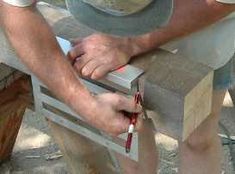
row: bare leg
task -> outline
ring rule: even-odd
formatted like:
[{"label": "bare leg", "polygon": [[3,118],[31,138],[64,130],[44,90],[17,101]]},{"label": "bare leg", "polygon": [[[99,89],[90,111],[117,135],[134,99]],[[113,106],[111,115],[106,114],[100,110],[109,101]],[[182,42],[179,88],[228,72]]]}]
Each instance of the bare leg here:
[{"label": "bare leg", "polygon": [[143,125],[143,129],[139,132],[139,161],[138,163],[123,156],[119,154],[117,154],[117,156],[118,160],[123,172],[123,174],[156,174],[157,167],[158,161],[158,155],[156,146],[154,138],[154,132],[153,132],[148,124],[148,122],[144,121]]},{"label": "bare leg", "polygon": [[219,117],[224,97],[226,91],[223,90],[219,91],[213,91],[212,112],[210,115],[198,128],[184,143],[180,142],[180,173],[183,174],[210,174],[208,173],[219,174],[221,171],[221,143],[217,135],[218,131],[218,125]]},{"label": "bare leg", "polygon": [[108,152],[107,152],[106,148],[70,130],[50,121],[48,121],[51,131],[55,140],[58,144],[64,156],[69,168],[71,173],[74,174],[116,174],[115,170],[111,163]]}]

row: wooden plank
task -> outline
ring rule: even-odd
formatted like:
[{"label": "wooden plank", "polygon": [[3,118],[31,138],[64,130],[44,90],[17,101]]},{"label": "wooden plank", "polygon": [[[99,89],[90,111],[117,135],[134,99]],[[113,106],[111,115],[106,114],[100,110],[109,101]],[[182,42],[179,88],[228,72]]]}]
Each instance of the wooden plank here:
[{"label": "wooden plank", "polygon": [[30,90],[30,87],[29,78],[25,76],[15,81],[5,89],[1,90],[0,93],[0,163],[10,158],[15,142],[18,133],[26,107],[30,105],[32,100],[29,94]]},{"label": "wooden plank", "polygon": [[229,93],[233,102],[234,106],[235,106],[235,87],[233,87],[233,88],[229,90]]},{"label": "wooden plank", "polygon": [[[230,90],[229,88],[229,93],[232,99],[232,100],[235,107],[235,86],[233,86]],[[232,76],[233,80],[235,80],[235,52],[232,59],[233,59],[232,62],[232,67],[233,65],[232,69],[233,67],[232,71],[233,75]],[[235,85],[234,83],[233,85]]]},{"label": "wooden plank", "polygon": [[[142,78],[144,95],[144,103],[146,108],[151,111],[151,116],[155,122],[157,129],[161,132],[183,141],[190,135],[209,114],[211,111],[212,85],[213,77],[213,71],[208,67],[199,63],[194,62],[186,58],[175,55],[162,50],[158,50],[136,58],[131,64],[145,70],[145,74]],[[192,129],[188,129],[188,124],[185,120],[190,117],[194,117],[190,119],[194,123],[189,123],[195,127]]]}]

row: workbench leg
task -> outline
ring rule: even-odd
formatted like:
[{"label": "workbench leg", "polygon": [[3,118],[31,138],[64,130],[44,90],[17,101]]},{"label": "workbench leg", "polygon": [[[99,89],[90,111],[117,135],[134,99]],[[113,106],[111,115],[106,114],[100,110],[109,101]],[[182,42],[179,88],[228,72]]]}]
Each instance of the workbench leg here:
[{"label": "workbench leg", "polygon": [[7,88],[0,91],[0,163],[1,163],[10,158],[16,139],[24,114],[26,108],[29,104],[30,102],[25,98],[28,98],[29,92],[29,79],[25,77],[22,77],[14,82],[9,86]]},{"label": "workbench leg", "polygon": [[235,104],[235,87],[233,87],[233,88],[229,90],[229,93],[232,99],[234,106]]},{"label": "workbench leg", "polygon": [[70,130],[50,121],[48,121],[49,126],[51,130],[53,136],[55,140],[59,146],[64,156],[70,170],[72,174],[117,174],[116,170],[114,166],[111,161],[112,161],[106,148]]}]

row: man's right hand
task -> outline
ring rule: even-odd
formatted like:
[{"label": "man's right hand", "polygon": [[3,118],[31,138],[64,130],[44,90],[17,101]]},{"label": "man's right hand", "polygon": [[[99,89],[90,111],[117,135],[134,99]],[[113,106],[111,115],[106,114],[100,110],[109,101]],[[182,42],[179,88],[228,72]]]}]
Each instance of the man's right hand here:
[{"label": "man's right hand", "polygon": [[91,96],[87,89],[80,82],[75,74],[71,65],[67,61],[61,49],[58,44],[50,27],[34,6],[19,8],[3,3],[0,10],[0,21],[9,40],[14,49],[23,63],[59,98],[65,103],[71,107],[89,123],[95,127],[115,136],[127,131],[129,122],[128,118],[124,116],[123,111],[134,112],[141,112],[140,106],[136,107],[133,99],[128,99],[122,96],[115,94],[103,94],[95,97]]},{"label": "man's right hand", "polygon": [[[83,114],[87,115],[85,117],[88,123],[97,128],[104,131],[109,134],[113,136],[118,136],[119,134],[127,132],[130,121],[130,120],[127,115],[125,115],[124,111],[130,113],[140,113],[142,112],[142,108],[140,105],[136,105],[133,98],[127,98],[123,96],[117,94],[109,93],[104,93],[106,94],[101,94],[94,97],[94,102],[91,103],[89,111]],[[141,126],[141,118],[139,117],[136,128],[138,130]],[[89,103],[86,104],[89,105]]]}]

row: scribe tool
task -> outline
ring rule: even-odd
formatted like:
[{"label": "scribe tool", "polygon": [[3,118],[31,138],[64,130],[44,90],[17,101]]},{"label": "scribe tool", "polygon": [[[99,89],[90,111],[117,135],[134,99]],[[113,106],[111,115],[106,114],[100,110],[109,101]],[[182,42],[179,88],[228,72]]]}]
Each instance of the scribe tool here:
[{"label": "scribe tool", "polygon": [[[128,130],[128,134],[125,149],[126,147],[126,153],[129,153],[131,149],[132,139],[134,131],[135,126],[137,122],[138,114],[139,113],[133,113],[130,119],[130,122]],[[140,103],[140,97],[141,97],[139,92],[138,91],[135,95],[134,100],[136,105]]]}]

